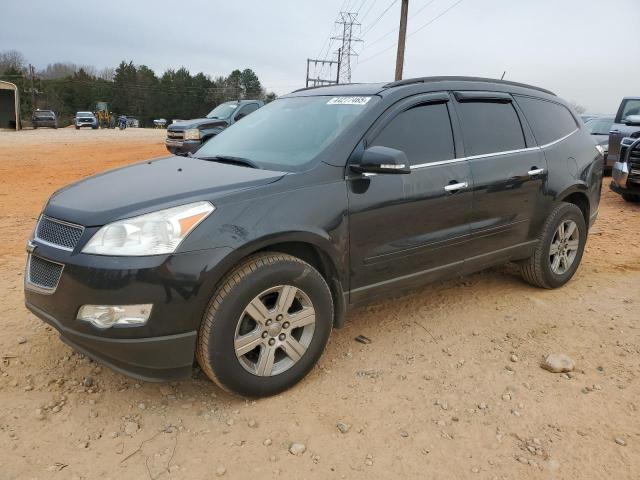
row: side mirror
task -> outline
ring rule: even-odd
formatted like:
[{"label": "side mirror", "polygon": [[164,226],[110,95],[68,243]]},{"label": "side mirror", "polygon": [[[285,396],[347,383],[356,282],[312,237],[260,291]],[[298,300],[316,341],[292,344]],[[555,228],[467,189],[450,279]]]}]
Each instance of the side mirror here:
[{"label": "side mirror", "polygon": [[240,113],[236,116],[235,120],[236,122],[245,117],[247,115],[244,113]]},{"label": "side mirror", "polygon": [[350,164],[350,169],[355,172],[360,173],[393,174],[409,174],[411,171],[406,154],[402,151],[391,148],[380,146],[374,146],[364,150],[359,164]]},{"label": "side mirror", "polygon": [[640,115],[630,115],[626,117],[625,117],[623,121],[623,123],[629,126],[640,126]]}]

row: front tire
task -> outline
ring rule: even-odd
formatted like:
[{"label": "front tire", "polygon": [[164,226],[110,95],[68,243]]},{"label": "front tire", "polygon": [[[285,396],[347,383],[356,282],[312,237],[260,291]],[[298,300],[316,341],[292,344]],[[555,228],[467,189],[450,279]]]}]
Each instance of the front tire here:
[{"label": "front tire", "polygon": [[320,273],[308,263],[290,255],[274,252],[267,252],[249,256],[222,279],[207,308],[199,331],[196,352],[198,363],[209,378],[225,390],[248,397],[262,397],[277,394],[295,385],[313,368],[326,346],[333,324],[333,301],[328,285]]},{"label": "front tire", "polygon": [[582,212],[575,204],[561,203],[552,212],[547,219],[540,235],[538,244],[532,256],[521,262],[521,272],[525,281],[535,286],[548,289],[561,287],[571,279],[580,264],[587,238],[587,228]]}]

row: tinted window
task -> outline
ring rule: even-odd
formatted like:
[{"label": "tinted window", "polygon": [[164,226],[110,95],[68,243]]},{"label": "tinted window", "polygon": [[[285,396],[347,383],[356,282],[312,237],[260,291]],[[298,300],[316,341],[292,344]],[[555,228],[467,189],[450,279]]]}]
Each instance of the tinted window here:
[{"label": "tinted window", "polygon": [[249,104],[241,108],[237,115],[243,115],[245,116],[253,112],[258,109],[258,105],[256,104]]},{"label": "tinted window", "polygon": [[525,147],[525,143],[521,125],[515,110],[511,103],[469,102],[458,103],[458,108],[461,119],[466,156],[471,156],[520,149]]},{"label": "tinted window", "polygon": [[630,115],[640,115],[640,100],[630,99],[625,101],[622,108],[622,112],[620,120],[622,121],[626,117]]},{"label": "tinted window", "polygon": [[566,107],[552,102],[534,98],[517,96],[516,100],[521,109],[522,109],[527,120],[539,145],[545,145],[565,136],[576,130],[577,126],[576,122],[573,116]]},{"label": "tinted window", "polygon": [[383,146],[404,151],[411,165],[453,159],[455,156],[452,131],[448,112],[446,104],[430,104],[413,107],[399,114],[380,132],[369,146]]}]

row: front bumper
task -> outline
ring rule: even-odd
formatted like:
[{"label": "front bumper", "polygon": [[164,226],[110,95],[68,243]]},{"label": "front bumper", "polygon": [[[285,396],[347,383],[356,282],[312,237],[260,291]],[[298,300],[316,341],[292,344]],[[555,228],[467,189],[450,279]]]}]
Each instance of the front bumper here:
[{"label": "front bumper", "polygon": [[24,305],[38,317],[55,328],[59,332],[61,340],[75,350],[86,355],[94,360],[128,376],[145,381],[164,381],[181,379],[187,377],[191,374],[197,335],[196,331],[160,337],[127,339],[109,338],[85,334],[65,326],[56,318],[27,301]]},{"label": "front bumper", "polygon": [[612,181],[610,185],[610,189],[615,192],[621,194],[640,194],[640,177],[636,175],[631,175],[629,164],[625,162],[616,162],[613,167],[612,172]]},{"label": "front bumper", "polygon": [[[216,284],[228,267],[225,261],[233,250],[225,247],[163,256],[137,257],[110,257],[69,252],[37,243],[35,249],[30,255],[65,265],[54,291],[44,292],[29,283],[29,275],[25,275],[25,304],[31,312],[58,330],[62,340],[73,348],[101,363],[129,376],[147,381],[163,381],[189,377],[191,373],[199,324]],[[152,312],[146,324],[137,326],[117,326],[101,330],[86,322],[75,319],[82,305],[125,305],[152,303]]]},{"label": "front bumper", "polygon": [[175,155],[186,155],[189,153],[195,153],[202,145],[202,140],[184,140],[166,139],[165,142],[166,147],[169,152]]},{"label": "front bumper", "polygon": [[55,120],[34,120],[32,122],[35,127],[43,127],[56,128],[57,124]]}]

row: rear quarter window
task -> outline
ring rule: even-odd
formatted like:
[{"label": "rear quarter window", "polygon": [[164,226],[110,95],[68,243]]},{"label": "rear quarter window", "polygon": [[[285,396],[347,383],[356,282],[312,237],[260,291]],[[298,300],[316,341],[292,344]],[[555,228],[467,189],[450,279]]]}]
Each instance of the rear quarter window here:
[{"label": "rear quarter window", "polygon": [[539,145],[545,145],[553,142],[571,133],[576,130],[578,126],[571,112],[564,106],[550,101],[529,97],[515,95],[515,99],[522,110],[528,122]]}]

